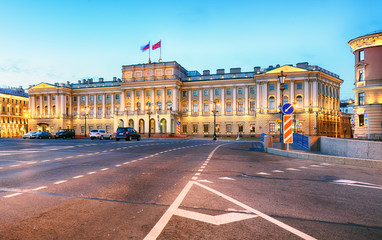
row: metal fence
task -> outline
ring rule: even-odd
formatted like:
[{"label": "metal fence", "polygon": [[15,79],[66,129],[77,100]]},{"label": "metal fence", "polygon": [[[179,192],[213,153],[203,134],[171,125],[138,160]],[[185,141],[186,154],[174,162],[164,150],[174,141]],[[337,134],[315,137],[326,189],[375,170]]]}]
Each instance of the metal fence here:
[{"label": "metal fence", "polygon": [[293,133],[293,143],[295,143],[299,145],[308,150],[309,150],[309,137],[301,134],[295,133]]}]

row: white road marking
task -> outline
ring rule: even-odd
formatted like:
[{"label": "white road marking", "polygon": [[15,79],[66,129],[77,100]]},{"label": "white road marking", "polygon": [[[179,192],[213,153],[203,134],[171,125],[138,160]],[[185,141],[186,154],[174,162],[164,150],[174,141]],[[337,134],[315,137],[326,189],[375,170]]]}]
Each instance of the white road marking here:
[{"label": "white road marking", "polygon": [[48,162],[52,160],[50,160],[44,160],[41,162]]},{"label": "white road marking", "polygon": [[38,187],[34,189],[31,190],[36,191],[37,191],[47,188],[47,186],[40,186],[42,187]]},{"label": "white road marking", "polygon": [[299,167],[299,168],[303,169],[307,169],[307,167],[303,166]]},{"label": "white road marking", "polygon": [[62,160],[64,158],[56,158],[53,160]]},{"label": "white road marking", "polygon": [[300,171],[300,170],[293,168],[288,168],[285,170],[294,171]]},{"label": "white road marking", "polygon": [[381,189],[382,191],[382,186],[370,183],[356,181],[343,179],[339,179],[341,180],[335,180],[330,183],[333,183],[343,185],[353,186],[360,187],[376,189]]},{"label": "white road marking", "polygon": [[122,164],[126,165],[124,164],[129,164],[131,162],[126,162]]},{"label": "white road marking", "polygon": [[200,167],[202,168],[203,169],[207,166],[204,165]]},{"label": "white road marking", "polygon": [[16,165],[12,165],[9,167],[17,167],[21,165],[19,164],[14,164]]},{"label": "white road marking", "polygon": [[316,165],[309,165],[312,167],[322,167],[324,166]]},{"label": "white road marking", "polygon": [[118,165],[120,164],[114,166],[118,167],[121,167],[123,165]]},{"label": "white road marking", "polygon": [[109,169],[110,168],[105,168],[101,169],[101,171],[105,171]]},{"label": "white road marking", "polygon": [[274,170],[271,172],[282,173],[285,171],[278,170]]},{"label": "white road marking", "polygon": [[75,157],[73,156],[67,156],[69,157],[65,157],[68,159]]},{"label": "white road marking", "polygon": [[330,166],[332,164],[324,163],[319,164],[325,166]]},{"label": "white road marking", "polygon": [[195,176],[198,176],[202,173],[195,173]]},{"label": "white road marking", "polygon": [[198,180],[198,182],[211,183],[212,183],[214,182],[204,179],[200,180]]},{"label": "white road marking", "polygon": [[198,172],[202,172],[203,170],[204,169],[199,169]]},{"label": "white road marking", "polygon": [[81,154],[79,155],[76,156],[78,157],[83,157],[85,155]]},{"label": "white road marking", "polygon": [[264,172],[260,172],[256,174],[261,175],[272,175]]},{"label": "white road marking", "polygon": [[13,194],[12,194],[4,196],[4,198],[9,198],[23,194],[24,193],[15,193]]},{"label": "white road marking", "polygon": [[76,179],[84,177],[84,175],[80,175],[73,177],[73,179]]},{"label": "white road marking", "polygon": [[58,181],[53,184],[57,184],[56,185],[67,182],[67,180],[60,180],[62,181]]},{"label": "white road marking", "polygon": [[230,180],[234,181],[235,179],[228,177],[219,177],[219,179],[224,180]]},{"label": "white road marking", "polygon": [[87,173],[87,174],[91,175],[97,173],[95,172],[91,172]]},{"label": "white road marking", "polygon": [[34,164],[38,162],[33,161],[31,162],[29,162],[25,163],[29,165],[30,164]]},{"label": "white road marking", "polygon": [[197,180],[198,178],[199,177],[194,177],[196,176],[192,177],[192,180]]},{"label": "white road marking", "polygon": [[137,161],[138,160],[134,160],[130,162],[132,162],[132,163]]}]

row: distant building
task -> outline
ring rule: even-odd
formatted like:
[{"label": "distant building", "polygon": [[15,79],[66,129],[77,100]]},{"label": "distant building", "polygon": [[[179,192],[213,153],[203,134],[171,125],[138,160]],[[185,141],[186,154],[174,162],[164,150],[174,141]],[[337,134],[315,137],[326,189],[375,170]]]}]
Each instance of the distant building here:
[{"label": "distant building", "polygon": [[355,94],[354,111],[354,120],[355,124],[354,133],[354,138],[382,138],[382,32],[377,32],[355,38],[348,42],[355,57],[355,87],[353,90]]},{"label": "distant building", "polygon": [[340,110],[343,114],[344,113],[352,115],[354,114],[354,100],[352,99],[348,99],[350,100],[341,100],[340,103]]},{"label": "distant building", "polygon": [[28,120],[28,100],[29,102],[28,95],[22,88],[0,88],[0,137],[20,137],[27,132]]},{"label": "distant building", "polygon": [[[184,135],[212,136],[214,131],[214,110],[216,114],[216,131],[218,136],[252,136],[264,133],[278,135],[280,131],[280,104],[288,102],[294,104],[296,108],[294,130],[307,135],[339,136],[340,86],[343,81],[337,75],[317,66],[312,66],[307,63],[301,63],[294,66],[287,65],[265,68],[255,67],[254,71],[242,72],[240,68],[231,68],[229,72],[219,68],[214,75],[208,69],[201,74],[197,71],[188,71],[175,61],[122,66],[122,79],[115,78],[111,81],[105,81],[101,78],[94,83],[92,79],[82,80],[77,83],[55,84],[40,83],[28,89],[30,101],[31,118],[30,125],[33,130],[47,130],[54,132],[62,128],[74,128],[77,135],[85,135],[85,115],[87,133],[92,129],[102,128],[112,132],[119,126],[132,126],[142,134],[165,135],[177,133],[177,122],[180,123],[180,133]],[[284,97],[281,101],[279,77],[281,70],[286,75]]]}]

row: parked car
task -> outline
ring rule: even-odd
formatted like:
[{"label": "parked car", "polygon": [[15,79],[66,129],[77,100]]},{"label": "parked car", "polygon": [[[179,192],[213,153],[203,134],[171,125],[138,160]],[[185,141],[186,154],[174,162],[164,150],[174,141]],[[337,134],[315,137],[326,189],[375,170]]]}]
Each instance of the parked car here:
[{"label": "parked car", "polygon": [[116,131],[115,136],[116,141],[118,141],[121,139],[125,139],[126,141],[130,141],[133,139],[137,139],[137,141],[140,141],[141,139],[141,137],[139,133],[133,128],[129,127],[118,127]]},{"label": "parked car", "polygon": [[75,137],[75,130],[73,129],[62,129],[58,131],[55,135],[56,140],[57,139],[60,138],[67,139],[65,138],[70,138],[74,139]]},{"label": "parked car", "polygon": [[38,139],[51,139],[52,137],[51,133],[42,131],[43,132],[37,132],[32,135],[31,138]]},{"label": "parked car", "polygon": [[23,139],[25,139],[29,138],[30,139],[32,135],[36,133],[35,131],[31,131],[27,133],[22,136]]},{"label": "parked car", "polygon": [[112,136],[110,133],[103,129],[94,129],[90,131],[90,135],[89,136],[91,140],[98,139],[102,140],[104,139],[108,139],[110,140]]}]

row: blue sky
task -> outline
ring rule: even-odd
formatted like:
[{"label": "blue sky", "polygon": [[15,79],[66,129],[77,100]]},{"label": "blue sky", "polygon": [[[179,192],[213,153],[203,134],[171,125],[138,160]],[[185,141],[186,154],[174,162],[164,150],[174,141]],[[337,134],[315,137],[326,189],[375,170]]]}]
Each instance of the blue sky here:
[{"label": "blue sky", "polygon": [[[164,61],[176,61],[188,70],[202,71],[208,69],[213,73],[220,68],[227,69],[241,66],[243,71],[252,71],[255,66],[264,67],[305,62],[322,67],[339,75],[344,81],[341,90],[341,99],[353,98],[354,59],[347,42],[353,38],[382,29],[382,0],[372,0],[363,2],[350,0],[346,1],[327,0],[313,1],[224,1],[195,0],[191,1],[114,1],[79,0],[75,1],[41,0],[28,1],[16,0],[0,0],[0,86],[22,86],[26,89],[29,85],[44,82],[50,83],[71,81],[76,83],[79,79],[104,77],[108,81],[114,76],[121,78],[121,66],[147,62],[148,54],[140,52],[140,47],[149,41],[153,44],[162,39],[162,57]],[[159,57],[159,49],[152,52],[152,60],[157,61]]]}]

